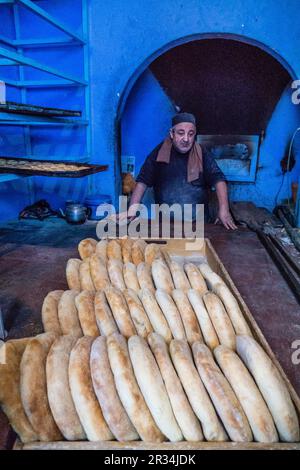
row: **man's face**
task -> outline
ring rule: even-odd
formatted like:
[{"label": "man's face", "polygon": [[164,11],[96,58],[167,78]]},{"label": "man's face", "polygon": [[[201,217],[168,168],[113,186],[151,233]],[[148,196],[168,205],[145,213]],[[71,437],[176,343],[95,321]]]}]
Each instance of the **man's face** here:
[{"label": "man's face", "polygon": [[196,134],[196,126],[192,123],[183,123],[176,124],[170,131],[170,136],[173,144],[177,151],[181,153],[185,153],[189,151],[192,147],[194,143]]}]

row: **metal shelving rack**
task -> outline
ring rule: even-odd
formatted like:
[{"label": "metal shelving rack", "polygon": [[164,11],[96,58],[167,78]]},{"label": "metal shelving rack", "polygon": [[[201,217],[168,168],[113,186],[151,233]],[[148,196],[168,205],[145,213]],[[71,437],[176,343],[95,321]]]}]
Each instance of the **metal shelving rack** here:
[{"label": "metal shelving rack", "polygon": [[[86,155],[76,158],[76,162],[90,162],[90,145],[91,141],[89,124],[90,114],[89,100],[90,96],[89,89],[89,70],[87,37],[88,33],[87,0],[81,0],[82,16],[82,35],[78,34],[31,0],[0,0],[0,12],[2,4],[12,4],[15,33],[15,40],[0,35],[0,66],[11,65],[18,66],[19,74],[19,80],[4,80],[7,85],[20,89],[22,105],[27,103],[27,90],[31,88],[70,87],[84,87],[85,106],[83,119],[77,118],[70,119],[49,117],[45,116],[27,115],[15,113],[13,114],[0,111],[0,125],[19,126],[24,126],[25,148],[26,146],[25,158],[33,157],[30,135],[30,127],[35,126],[84,126],[86,130]],[[43,48],[46,56],[47,47],[83,47],[83,62],[84,76],[80,77],[66,73],[57,68],[52,67],[26,56],[26,48]],[[20,19],[19,10],[20,6],[25,8],[33,14],[38,16],[67,35],[69,39],[63,39],[59,37],[54,37],[39,39],[22,39],[20,32]],[[24,80],[24,66],[28,66],[57,77],[55,80]],[[2,174],[0,178],[0,183],[20,178],[21,176],[10,174]],[[65,159],[65,156],[55,156],[55,159]],[[0,81],[1,79],[1,66],[0,68]]]}]

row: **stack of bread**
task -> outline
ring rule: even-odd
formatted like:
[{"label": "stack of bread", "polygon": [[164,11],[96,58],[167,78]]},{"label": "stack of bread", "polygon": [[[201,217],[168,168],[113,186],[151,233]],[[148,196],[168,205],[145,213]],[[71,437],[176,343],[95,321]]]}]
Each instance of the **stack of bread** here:
[{"label": "stack of bread", "polygon": [[207,263],[176,262],[159,244],[146,243],[142,240],[101,240],[85,239],[78,244],[80,259],[69,259],[65,272],[70,291],[51,291],[43,301],[42,316],[45,333],[32,338],[8,341],[5,345],[6,362],[0,366],[0,402],[13,427],[23,442],[64,440],[119,441],[175,442],[183,440],[192,441],[278,442],[296,442],[300,439],[297,413],[285,383],[271,360],[254,338],[235,298],[221,277],[214,272]]}]

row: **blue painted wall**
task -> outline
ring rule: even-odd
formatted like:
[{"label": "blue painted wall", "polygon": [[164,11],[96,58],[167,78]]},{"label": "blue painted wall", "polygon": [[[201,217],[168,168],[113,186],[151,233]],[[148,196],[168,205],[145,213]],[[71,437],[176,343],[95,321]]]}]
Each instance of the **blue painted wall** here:
[{"label": "blue painted wall", "polygon": [[[220,34],[259,45],[277,57],[288,67],[294,78],[300,77],[300,46],[299,1],[295,0],[226,0],[190,0],[187,4],[181,0],[150,0],[143,2],[139,0],[113,0],[106,2],[99,0],[89,0],[89,13],[91,108],[91,162],[110,164],[110,171],[93,177],[91,183],[91,190],[108,194],[117,199],[120,187],[120,156],[121,150],[118,146],[118,126],[130,91],[136,80],[148,67],[152,60],[169,48],[188,40]],[[261,201],[269,207],[280,182],[279,171],[279,162],[282,157],[281,149],[285,148],[298,119],[299,106],[291,106],[283,95],[271,121],[261,155],[261,165],[265,167],[260,170],[256,187],[242,184],[232,189],[231,193],[234,198]],[[82,156],[81,141],[77,133],[61,136],[57,130],[53,130],[47,150],[45,133],[37,131],[33,135],[33,148],[45,156],[53,152],[69,154],[68,146],[74,144],[74,156]],[[74,197],[82,195],[88,189],[86,180],[76,184],[72,181],[48,181],[35,178],[34,193],[36,197],[46,194],[56,205],[74,190]],[[50,104],[76,108],[81,105],[80,90],[75,96],[68,90],[31,90],[29,94],[30,100]],[[78,1],[43,0],[35,2],[57,16],[64,15],[64,21],[80,32],[80,18],[77,7]],[[49,52],[49,65],[57,65],[57,58],[60,57],[60,65],[64,70],[74,74],[81,73],[78,54],[69,51],[64,55],[57,48]],[[59,37],[61,33],[41,26],[41,20],[32,21],[26,12],[26,26],[22,33],[32,37],[42,35]],[[14,35],[10,14],[10,6],[0,5],[0,34]],[[42,60],[41,51],[32,50],[27,53]],[[16,99],[16,90],[10,90],[9,99]],[[287,193],[285,184],[279,197],[284,198]],[[6,67],[6,73],[13,77],[12,67]],[[66,13],[72,4],[72,15]],[[30,72],[30,77],[36,77],[37,72]],[[63,141],[61,150],[58,142],[61,137]],[[11,189],[4,193],[9,199]],[[23,179],[18,183],[23,189]],[[5,145],[0,152],[6,152]],[[16,210],[11,212],[11,216],[16,214]],[[56,192],[53,196],[53,187]]]}]

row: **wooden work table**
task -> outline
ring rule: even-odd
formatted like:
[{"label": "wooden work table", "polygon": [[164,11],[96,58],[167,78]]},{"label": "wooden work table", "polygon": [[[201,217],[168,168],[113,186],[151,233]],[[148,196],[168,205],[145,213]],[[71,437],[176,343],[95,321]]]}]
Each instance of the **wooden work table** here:
[{"label": "wooden work table", "polygon": [[[5,322],[11,338],[30,336],[43,332],[40,312],[44,297],[51,290],[68,288],[65,277],[65,265],[69,257],[78,257],[77,244],[81,239],[88,237],[96,238],[95,224],[89,222],[80,226],[71,226],[62,220],[50,219],[44,222],[32,221],[21,221],[0,226],[0,306],[4,315]],[[236,286],[286,373],[296,391],[300,396],[300,365],[293,365],[291,358],[293,341],[300,340],[300,306],[280,273],[254,232],[244,228],[231,232],[220,226],[207,225],[205,229],[205,237],[209,238]],[[6,448],[12,443],[13,435],[9,430],[5,416],[0,413],[0,448]]]}]

